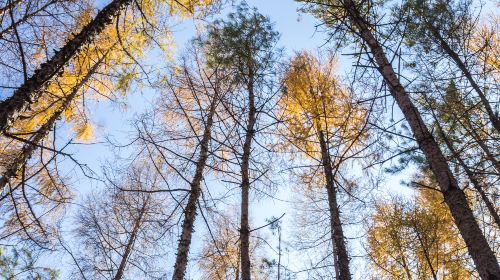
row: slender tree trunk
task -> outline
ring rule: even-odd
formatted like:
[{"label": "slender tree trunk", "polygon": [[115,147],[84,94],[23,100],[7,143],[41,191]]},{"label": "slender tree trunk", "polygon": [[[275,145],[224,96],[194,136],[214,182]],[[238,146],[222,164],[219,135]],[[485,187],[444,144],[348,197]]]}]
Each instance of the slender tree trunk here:
[{"label": "slender tree trunk", "polygon": [[459,118],[458,120],[466,130],[474,139],[482,150],[483,150],[485,154],[487,159],[493,164],[493,166],[500,175],[500,164],[489,148],[486,144],[481,138],[475,130],[473,125],[469,118],[466,116],[464,117],[466,124],[462,124],[462,123]]},{"label": "slender tree trunk", "polygon": [[319,134],[319,139],[321,151],[322,162],[326,183],[325,187],[326,187],[328,199],[330,215],[330,222],[332,243],[334,251],[334,261],[336,273],[336,279],[341,280],[351,280],[351,275],[349,267],[349,259],[344,236],[340,217],[340,213],[337,201],[337,196],[330,157],[324,133],[320,129]]},{"label": "slender tree trunk", "polygon": [[[60,106],[53,114],[25,143],[21,149],[21,151],[13,161],[7,166],[0,179],[0,190],[3,190],[10,180],[17,177],[22,168],[31,157],[36,149],[38,148],[40,143],[48,134],[54,126],[56,122],[66,110],[67,110],[71,103],[77,95],[79,91],[88,81],[98,68],[106,56],[106,54],[96,62],[80,82],[72,88],[71,92],[66,96]],[[6,135],[9,137],[16,137],[12,135]],[[24,140],[19,137],[20,142]]]},{"label": "slender tree trunk", "polygon": [[475,175],[460,156],[447,136],[446,136],[442,127],[436,118],[436,123],[438,127],[441,136],[447,147],[451,151],[452,155],[458,162],[462,167],[467,175],[473,186],[480,195],[488,210],[493,218],[499,229],[500,229],[500,217],[494,205],[490,200],[484,190],[484,187],[475,176]]},{"label": "slender tree trunk", "polygon": [[240,253],[242,280],[251,280],[251,271],[250,248],[249,250],[250,243],[249,239],[250,235],[249,220],[249,191],[250,187],[249,170],[249,165],[251,150],[251,146],[255,133],[256,114],[255,99],[253,84],[253,78],[250,74],[250,81],[248,87],[249,107],[247,124],[241,164],[241,174],[242,178],[241,187],[241,196],[240,239]]},{"label": "slender tree trunk", "polygon": [[437,273],[434,268],[430,259],[430,256],[426,245],[423,241],[419,231],[418,226],[415,220],[412,219],[412,221],[415,231],[417,238],[419,242],[422,247],[422,250],[424,254],[424,257],[430,270],[434,280],[438,280],[437,277]]},{"label": "slender tree trunk", "polygon": [[59,75],[66,64],[78,53],[82,46],[90,42],[118,15],[119,11],[131,3],[133,0],[114,0],[100,11],[92,21],[88,24],[73,38],[67,42],[65,46],[55,53],[53,57],[45,63],[44,62],[27,81],[16,90],[12,96],[0,103],[0,133],[5,133],[12,123],[17,120],[22,113],[29,109],[31,104],[35,103],[41,96],[44,88],[50,80]]},{"label": "slender tree trunk", "polygon": [[211,105],[210,110],[204,130],[203,136],[200,145],[200,152],[196,167],[195,175],[192,180],[190,185],[191,189],[186,207],[184,213],[184,220],[182,226],[182,231],[178,245],[175,265],[172,280],[183,280],[184,278],[188,261],[188,256],[194,228],[194,224],[197,213],[197,205],[199,197],[201,194],[201,184],[204,178],[203,173],[208,159],[213,121],[217,102],[215,98]]},{"label": "slender tree trunk", "polygon": [[149,195],[140,210],[139,217],[135,220],[133,228],[130,236],[127,242],[127,244],[118,269],[117,272],[113,278],[113,280],[121,280],[124,274],[127,262],[131,252],[132,252],[135,241],[139,230],[142,223],[142,221],[149,199]]},{"label": "slender tree trunk", "polygon": [[495,130],[500,134],[500,117],[496,116],[492,109],[490,104],[484,93],[474,79],[471,73],[467,67],[458,54],[451,47],[446,40],[442,37],[440,33],[431,23],[427,23],[426,25],[432,34],[439,43],[446,54],[454,61],[457,66],[462,72],[478,95]]},{"label": "slender tree trunk", "polygon": [[390,91],[410,126],[414,136],[420,148],[423,152],[431,169],[434,174],[457,226],[465,242],[481,278],[490,280],[495,279],[500,279],[500,267],[493,252],[476,221],[463,190],[460,189],[456,180],[453,174],[450,170],[447,162],[439,146],[423,121],[420,114],[405,90],[385,54],[382,47],[378,41],[374,36],[369,25],[366,20],[362,17],[353,0],[346,0],[343,5],[351,22],[357,30],[359,36],[368,47],[373,55],[379,71],[387,84]]}]

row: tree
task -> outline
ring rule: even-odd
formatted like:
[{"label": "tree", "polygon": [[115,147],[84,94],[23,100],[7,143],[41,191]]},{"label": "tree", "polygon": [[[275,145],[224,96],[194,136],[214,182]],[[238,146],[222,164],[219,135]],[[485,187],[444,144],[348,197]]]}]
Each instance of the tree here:
[{"label": "tree", "polygon": [[264,92],[267,87],[271,87],[269,83],[277,60],[277,54],[275,46],[279,37],[277,32],[273,30],[273,26],[269,19],[261,14],[255,9],[251,9],[242,3],[235,13],[230,14],[227,21],[217,21],[210,27],[206,44],[208,61],[219,64],[233,73],[233,81],[246,96],[243,99],[243,106],[237,109],[246,113],[243,123],[235,117],[240,115],[236,112],[229,113],[243,132],[241,152],[238,156],[241,178],[240,186],[241,190],[240,245],[242,280],[251,280],[250,239],[249,216],[249,193],[251,185],[250,174],[251,170],[252,144],[256,136],[259,116],[267,102]]},{"label": "tree", "polygon": [[83,208],[76,217],[77,221],[76,235],[80,247],[77,254],[72,255],[76,274],[78,279],[111,279],[116,280],[133,278],[154,277],[159,277],[166,273],[158,269],[158,262],[165,254],[165,250],[161,248],[165,245],[164,241],[171,236],[175,223],[173,214],[176,208],[169,204],[169,199],[158,191],[161,187],[161,180],[159,175],[155,173],[154,169],[143,162],[138,161],[126,170],[124,174],[117,178],[110,178],[109,185],[104,189],[87,197]]},{"label": "tree", "polygon": [[385,52],[383,45],[373,32],[375,25],[371,14],[373,7],[363,2],[353,1],[299,1],[310,5],[305,8],[325,22],[330,27],[340,26],[346,27],[347,31],[358,39],[372,56],[371,60],[382,77],[389,91],[401,110],[411,129],[417,143],[424,154],[444,196],[444,199],[448,206],[473,259],[481,277],[485,279],[495,279],[500,278],[500,267],[493,252],[476,221],[463,190],[459,186],[455,176],[451,171],[442,151],[399,78]]},{"label": "tree", "polygon": [[[495,113],[484,91],[478,83],[472,72],[474,64],[467,65],[466,60],[462,58],[454,42],[467,42],[473,35],[471,26],[473,26],[470,1],[439,1],[405,1],[402,6],[407,11],[409,19],[408,27],[409,31],[407,36],[411,42],[417,42],[424,45],[424,49],[436,50],[437,52],[445,54],[456,66],[463,74],[479,97],[481,102],[492,125],[499,134],[500,132],[500,120],[497,113]],[[467,57],[468,53],[463,54]]]},{"label": "tree", "polygon": [[[368,255],[375,269],[374,276],[390,279],[444,279],[448,278],[457,279],[470,278],[473,273],[470,262],[465,256],[468,253],[464,249],[463,241],[457,238],[459,234],[447,209],[441,203],[443,198],[439,191],[420,187],[415,197],[410,200],[402,197],[394,197],[389,200],[377,202],[368,230]],[[418,183],[435,188],[435,183],[427,176]]]},{"label": "tree", "polygon": [[[23,84],[14,92],[12,96],[0,103],[0,131],[3,133],[18,119],[21,114],[28,110],[30,106],[40,98],[48,82],[61,74],[64,66],[79,53],[84,46],[90,43],[98,37],[106,27],[110,25],[119,16],[120,12],[133,2],[130,0],[114,0],[105,7],[75,35],[67,41],[63,47],[54,53],[55,54],[38,68],[30,78],[26,78]],[[184,1],[168,1],[172,5],[169,13],[173,14],[180,9],[188,8],[190,12],[199,5],[210,5],[212,1],[206,1],[186,0]],[[137,6],[143,16],[145,11],[151,12],[160,7],[158,3],[146,1],[143,8],[137,4]]]},{"label": "tree", "polygon": [[334,74],[333,58],[329,58],[326,63],[320,61],[310,53],[304,52],[294,57],[284,78],[285,92],[280,105],[285,125],[285,138],[300,151],[319,165],[322,169],[323,181],[327,193],[330,221],[330,230],[336,279],[352,279],[349,267],[349,259],[342,226],[338,201],[338,192],[342,189],[338,173],[345,162],[351,155],[352,150],[359,145],[364,136],[364,126],[365,110],[355,105],[346,89],[341,86]]}]

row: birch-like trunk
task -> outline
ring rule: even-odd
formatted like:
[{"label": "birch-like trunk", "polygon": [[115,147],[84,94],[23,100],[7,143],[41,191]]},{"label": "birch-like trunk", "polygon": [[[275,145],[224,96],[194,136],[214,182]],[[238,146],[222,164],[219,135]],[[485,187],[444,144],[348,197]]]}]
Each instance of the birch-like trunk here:
[{"label": "birch-like trunk", "polygon": [[379,71],[387,84],[390,91],[410,126],[417,143],[424,154],[431,169],[434,174],[456,224],[467,246],[469,252],[482,279],[500,279],[500,267],[493,252],[475,219],[464,192],[460,188],[438,144],[422,119],[420,114],[401,83],[378,40],[374,37],[371,27],[361,15],[356,3],[352,0],[348,0],[342,3],[347,16],[357,31],[358,35],[367,46],[372,54]]},{"label": "birch-like trunk", "polygon": [[41,65],[28,80],[27,80],[14,92],[12,96],[0,103],[0,133],[5,133],[12,123],[16,121],[23,112],[29,110],[30,106],[38,100],[43,93],[43,90],[51,79],[58,76],[62,72],[63,68],[80,50],[85,44],[89,43],[108,26],[124,7],[130,4],[133,0],[114,0],[100,11],[93,20],[84,27],[75,37],[70,40],[46,62]]}]

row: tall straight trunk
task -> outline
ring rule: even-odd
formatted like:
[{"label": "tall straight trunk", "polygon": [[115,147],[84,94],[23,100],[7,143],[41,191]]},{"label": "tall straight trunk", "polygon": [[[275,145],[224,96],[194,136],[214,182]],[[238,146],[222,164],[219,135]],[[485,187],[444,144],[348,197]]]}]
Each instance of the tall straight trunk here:
[{"label": "tall straight trunk", "polygon": [[250,187],[249,170],[249,163],[251,151],[251,146],[255,133],[256,115],[254,87],[253,82],[253,78],[250,74],[250,81],[248,85],[248,89],[249,107],[247,124],[241,164],[241,174],[242,178],[241,187],[241,206],[240,229],[240,255],[242,280],[251,280],[251,268],[250,251],[249,247],[250,243],[249,239],[250,235],[249,220],[249,191]]},{"label": "tall straight trunk", "polygon": [[481,278],[490,280],[495,279],[500,279],[500,267],[493,252],[475,219],[464,192],[460,188],[439,146],[423,121],[419,112],[408,95],[395,72],[378,40],[374,37],[371,27],[361,15],[356,3],[351,0],[347,0],[341,3],[346,11],[346,15],[357,30],[357,34],[368,47],[372,54],[378,69],[389,89],[410,126],[413,134],[420,148],[423,152],[444,196],[445,201],[464,240]]},{"label": "tall straight trunk", "polygon": [[332,243],[334,251],[333,253],[336,275],[336,279],[341,280],[351,280],[351,275],[349,267],[349,259],[344,236],[340,217],[340,213],[337,201],[337,196],[330,156],[325,138],[324,132],[320,130],[318,134],[320,143],[322,163],[326,182],[326,189],[328,198],[330,217],[330,223]]},{"label": "tall straight trunk", "polygon": [[[79,91],[88,81],[98,68],[106,56],[106,54],[97,61],[79,83],[72,88],[70,93],[65,97],[62,103],[59,107],[45,123],[26,141],[17,157],[7,166],[0,179],[0,190],[3,190],[10,180],[16,178],[21,169],[31,157],[36,149],[38,148],[41,142],[49,133],[57,121],[68,108],[77,95]],[[7,137],[16,137],[10,135]],[[22,138],[18,139],[22,142]]]},{"label": "tall straight trunk", "polygon": [[489,198],[484,189],[486,188],[479,181],[476,177],[474,173],[464,161],[454,147],[447,136],[446,136],[442,127],[436,119],[436,122],[440,135],[453,156],[464,170],[466,174],[473,186],[480,195],[481,197],[497,226],[500,230],[500,217],[494,205]]},{"label": "tall straight trunk", "polygon": [[144,214],[149,200],[149,195],[141,208],[139,213],[139,217],[135,220],[133,228],[130,236],[127,242],[126,247],[121,259],[117,272],[113,278],[113,280],[121,280],[124,274],[128,259],[133,249],[134,244],[141,225],[142,223]]},{"label": "tall straight trunk", "polygon": [[212,102],[200,145],[200,152],[198,160],[197,159],[195,174],[191,182],[190,187],[191,188],[187,204],[184,211],[184,218],[182,226],[182,232],[178,244],[176,259],[172,280],[183,280],[184,278],[188,261],[188,257],[194,226],[195,219],[197,214],[197,206],[198,200],[201,194],[201,184],[203,180],[203,175],[207,160],[208,161],[209,147],[211,140],[211,135],[214,116],[217,102],[215,98]]},{"label": "tall straight trunk", "polygon": [[18,119],[21,114],[29,109],[31,104],[35,103],[39,99],[42,94],[44,89],[49,81],[60,74],[63,68],[80,50],[85,44],[89,43],[99,34],[103,31],[105,27],[111,23],[114,18],[119,14],[120,10],[124,8],[132,2],[132,0],[114,0],[98,13],[95,18],[82,29],[75,37],[70,40],[46,62],[41,65],[39,69],[14,92],[12,96],[0,103],[0,133],[5,133],[10,126]]},{"label": "tall straight trunk", "polygon": [[500,133],[500,117],[496,116],[490,104],[483,91],[474,79],[471,72],[469,70],[458,54],[458,53],[453,50],[446,40],[442,37],[440,33],[432,23],[427,23],[426,26],[431,32],[431,33],[438,42],[443,50],[447,56],[451,58],[457,66],[467,79],[480,98],[481,102],[485,109],[490,121],[497,132]]}]

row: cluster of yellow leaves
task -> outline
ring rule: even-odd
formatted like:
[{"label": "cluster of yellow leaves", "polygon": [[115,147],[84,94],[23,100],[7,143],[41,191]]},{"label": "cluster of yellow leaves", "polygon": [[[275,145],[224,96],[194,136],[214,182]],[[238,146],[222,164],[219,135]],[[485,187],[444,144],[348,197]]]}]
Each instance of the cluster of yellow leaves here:
[{"label": "cluster of yellow leaves", "polygon": [[317,139],[320,132],[331,135],[337,135],[344,140],[352,140],[358,135],[366,114],[365,110],[355,106],[347,89],[342,86],[335,75],[335,63],[330,56],[325,64],[308,52],[299,53],[291,62],[289,68],[284,78],[285,92],[279,104],[281,112],[284,118],[291,138],[311,156],[315,157]]},{"label": "cluster of yellow leaves", "polygon": [[442,194],[437,191],[426,189],[421,189],[413,203],[407,202],[400,199],[379,203],[376,207],[368,233],[368,253],[377,275],[384,279],[431,279],[434,271],[438,279],[467,279],[471,277],[473,271],[467,260],[467,252],[449,211],[444,203]]}]

